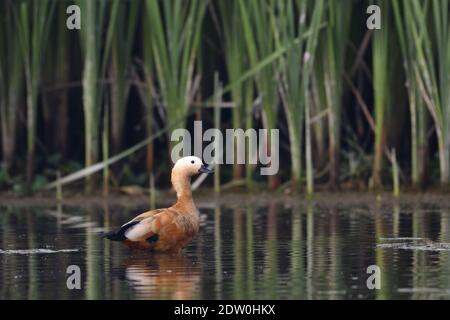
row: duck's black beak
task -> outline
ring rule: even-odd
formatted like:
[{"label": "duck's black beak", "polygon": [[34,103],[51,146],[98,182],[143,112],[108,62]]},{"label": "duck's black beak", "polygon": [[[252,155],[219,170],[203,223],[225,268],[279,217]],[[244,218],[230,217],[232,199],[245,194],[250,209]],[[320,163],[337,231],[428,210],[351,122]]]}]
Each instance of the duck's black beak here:
[{"label": "duck's black beak", "polygon": [[213,170],[208,168],[208,167],[203,164],[202,164],[199,170],[199,173],[204,173],[208,174],[213,172]]}]

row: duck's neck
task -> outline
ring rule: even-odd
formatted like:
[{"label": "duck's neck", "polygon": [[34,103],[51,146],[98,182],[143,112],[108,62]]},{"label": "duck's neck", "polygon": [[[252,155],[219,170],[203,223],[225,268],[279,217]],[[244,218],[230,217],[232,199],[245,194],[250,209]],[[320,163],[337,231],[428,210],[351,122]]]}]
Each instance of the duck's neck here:
[{"label": "duck's neck", "polygon": [[171,180],[172,180],[172,184],[177,195],[177,201],[176,205],[184,208],[189,211],[192,209],[195,209],[195,205],[193,201],[191,188],[190,181],[190,177],[186,175],[181,173],[173,172]]}]

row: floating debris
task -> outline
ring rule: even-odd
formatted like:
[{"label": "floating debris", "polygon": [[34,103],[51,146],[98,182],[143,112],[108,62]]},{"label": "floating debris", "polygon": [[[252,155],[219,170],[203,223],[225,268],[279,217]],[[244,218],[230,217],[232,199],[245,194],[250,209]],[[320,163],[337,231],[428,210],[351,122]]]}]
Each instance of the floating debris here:
[{"label": "floating debris", "polygon": [[62,224],[70,224],[77,223],[81,222],[85,220],[85,218],[80,216],[71,216],[73,217],[65,218],[66,219],[60,222]]},{"label": "floating debris", "polygon": [[418,287],[416,288],[398,288],[397,291],[401,293],[437,293],[449,295],[450,294],[450,290],[446,289],[432,288],[422,287]]},{"label": "floating debris", "polygon": [[68,226],[67,228],[75,228],[73,229],[80,228],[90,228],[97,227],[98,225],[97,223],[93,222],[81,222],[83,223],[79,223]]},{"label": "floating debris", "polygon": [[440,243],[431,241],[426,239],[418,238],[384,238],[383,240],[395,241],[402,240],[412,240],[407,242],[403,241],[404,242],[392,242],[377,244],[377,248],[385,248],[407,250],[432,251],[450,251],[450,243]]},{"label": "floating debris", "polygon": [[46,254],[59,253],[76,252],[80,250],[76,249],[65,249],[55,250],[49,249],[39,248],[37,249],[33,249],[13,250],[4,250],[0,249],[0,254],[20,254],[24,255],[33,254]]},{"label": "floating debris", "polygon": [[398,237],[396,238],[381,238],[378,240],[385,241],[404,241],[421,240],[425,240],[424,238],[412,237]]},{"label": "floating debris", "polygon": [[347,292],[344,290],[319,290],[318,293],[324,295],[345,295]]}]

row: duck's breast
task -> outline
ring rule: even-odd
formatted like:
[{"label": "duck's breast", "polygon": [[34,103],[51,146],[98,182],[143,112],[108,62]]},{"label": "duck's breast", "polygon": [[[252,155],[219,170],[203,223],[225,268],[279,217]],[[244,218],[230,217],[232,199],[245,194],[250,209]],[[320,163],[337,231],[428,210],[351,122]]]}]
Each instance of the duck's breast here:
[{"label": "duck's breast", "polygon": [[157,251],[178,251],[184,247],[194,238],[197,233],[199,229],[199,224],[198,215],[186,214],[180,214],[174,219],[173,223],[168,223],[163,227],[161,229],[159,233],[159,238],[155,245],[154,249]]}]

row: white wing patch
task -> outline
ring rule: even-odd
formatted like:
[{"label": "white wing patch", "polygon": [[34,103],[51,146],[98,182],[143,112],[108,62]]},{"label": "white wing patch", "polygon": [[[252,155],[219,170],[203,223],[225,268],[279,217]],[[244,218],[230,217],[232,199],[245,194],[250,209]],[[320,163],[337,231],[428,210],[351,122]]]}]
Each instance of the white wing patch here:
[{"label": "white wing patch", "polygon": [[126,229],[125,236],[126,238],[132,241],[141,241],[146,239],[152,235],[153,233],[151,229],[151,223],[145,222],[147,223],[143,222],[148,219],[144,219],[144,220],[137,224],[131,227],[127,230]]}]

